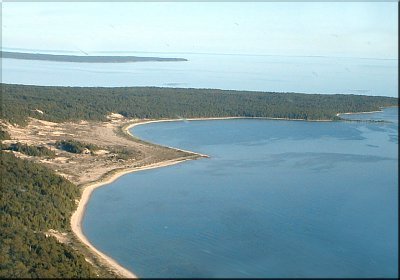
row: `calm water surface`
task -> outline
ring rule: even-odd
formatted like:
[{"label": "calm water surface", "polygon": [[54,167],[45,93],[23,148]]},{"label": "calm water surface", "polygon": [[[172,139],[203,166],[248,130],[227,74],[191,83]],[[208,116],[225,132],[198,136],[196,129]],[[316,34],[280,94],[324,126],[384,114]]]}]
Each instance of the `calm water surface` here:
[{"label": "calm water surface", "polygon": [[208,88],[267,91],[316,93],[348,93],[372,95],[397,96],[398,82],[398,59],[378,59],[354,58],[285,56],[249,55],[231,55],[176,53],[137,53],[133,52],[113,53],[91,53],[91,55],[120,55],[174,57],[188,58],[188,62],[151,62],[129,63],[75,63],[6,59],[2,59],[2,83],[65,86],[101,86],[110,87],[133,86],[151,86],[193,88]]},{"label": "calm water surface", "polygon": [[368,116],[393,121],[388,123],[316,122],[257,120],[251,119],[154,123],[135,127],[134,134],[149,141],[208,154],[211,158],[187,162],[172,166],[125,175],[110,185],[94,191],[83,222],[83,230],[93,244],[141,277],[397,277],[398,215],[398,136],[397,107]]}]

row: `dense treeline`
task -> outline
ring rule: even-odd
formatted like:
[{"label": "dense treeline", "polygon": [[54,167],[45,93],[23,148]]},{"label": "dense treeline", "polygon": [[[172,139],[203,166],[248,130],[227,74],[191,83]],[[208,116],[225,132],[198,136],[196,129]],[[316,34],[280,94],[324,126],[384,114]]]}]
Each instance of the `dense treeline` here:
[{"label": "dense treeline", "polygon": [[76,277],[89,277],[94,276],[91,266],[85,261],[84,257],[68,246],[57,242],[55,238],[45,236],[44,231],[51,229],[66,231],[69,227],[69,221],[72,211],[76,208],[75,201],[79,195],[79,191],[76,186],[43,166],[24,160],[16,158],[13,154],[1,151],[1,191],[2,197],[0,201],[1,224],[0,263],[0,278],[28,277],[41,278],[50,277],[65,278]]},{"label": "dense treeline", "polygon": [[55,152],[43,146],[35,146],[24,144],[23,144],[19,142],[9,145],[2,145],[2,150],[8,150],[20,152],[29,156],[42,156],[52,158],[56,157],[55,156]]},{"label": "dense treeline", "polygon": [[[335,119],[338,112],[356,112],[377,110],[381,107],[398,105],[398,98],[355,95],[338,95],[254,92],[218,90],[208,89],[184,89],[172,88],[138,87],[105,88],[95,87],[59,87],[18,85],[2,84],[2,88],[4,108],[3,118],[13,123],[24,124],[28,116],[56,122],[83,120],[105,120],[107,114],[112,112],[119,113],[130,118],[147,118],[212,117],[238,116],[249,117],[266,117],[304,119]],[[43,115],[36,110],[44,111]]]},{"label": "dense treeline", "polygon": [[85,143],[74,140],[58,140],[55,145],[60,149],[73,153],[81,153],[85,151],[87,149],[90,153],[99,149],[99,147],[93,144],[89,143]]}]

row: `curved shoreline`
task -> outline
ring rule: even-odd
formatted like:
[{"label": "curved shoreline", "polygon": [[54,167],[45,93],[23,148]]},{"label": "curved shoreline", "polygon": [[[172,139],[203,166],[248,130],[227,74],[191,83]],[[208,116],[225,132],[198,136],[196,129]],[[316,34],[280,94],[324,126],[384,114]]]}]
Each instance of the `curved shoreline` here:
[{"label": "curved shoreline", "polygon": [[[195,159],[187,156],[169,160],[163,161],[156,163],[132,168],[128,168],[116,171],[115,173],[110,176],[88,184],[82,187],[82,192],[79,200],[77,209],[72,213],[70,220],[71,229],[75,236],[95,254],[101,259],[103,264],[107,265],[113,272],[124,278],[139,278],[135,274],[121,265],[115,260],[98,249],[89,241],[83,232],[82,227],[82,223],[86,208],[90,198],[94,190],[105,185],[112,183],[120,177],[126,174],[135,172],[145,170],[168,166],[180,163],[185,161]],[[138,125],[156,121],[145,121],[142,122],[131,124],[126,127],[123,130],[133,137],[135,137],[129,132],[129,128]],[[197,153],[180,149],[174,148],[173,149],[186,152],[203,157],[207,157],[209,156]]]},{"label": "curved shoreline", "polygon": [[[134,273],[124,267],[111,257],[102,252],[93,245],[87,238],[82,229],[82,223],[86,208],[87,205],[94,190],[105,185],[112,183],[120,177],[126,174],[135,172],[145,170],[168,166],[180,163],[188,160],[192,160],[194,158],[184,157],[175,159],[164,161],[139,167],[123,169],[116,172],[110,176],[96,181],[83,186],[80,200],[79,200],[77,209],[72,213],[70,221],[71,229],[75,236],[95,254],[101,259],[103,264],[107,265],[113,272],[124,278],[139,278]],[[148,120],[129,124],[122,128],[123,131],[132,137],[138,139],[128,130],[131,128],[136,126],[150,123],[180,121],[186,120],[191,121],[214,120],[239,119],[271,119],[273,118],[254,117],[220,117],[216,118],[201,118],[179,119],[170,119]],[[162,147],[170,148],[181,151],[208,158],[210,156],[194,152],[167,146]],[[289,120],[291,119],[286,119],[274,118],[276,120]]]},{"label": "curved shoreline", "polygon": [[82,230],[82,222],[85,212],[87,204],[94,190],[102,186],[109,184],[113,182],[120,177],[126,174],[135,172],[145,170],[168,166],[180,163],[192,159],[190,158],[177,158],[179,159],[170,160],[162,162],[139,167],[132,168],[128,169],[124,169],[114,174],[108,178],[88,185],[84,187],[76,211],[72,214],[70,222],[72,230],[79,240],[84,244],[98,256],[115,272],[125,278],[139,278],[133,273],[125,268],[112,258],[99,250],[90,242],[84,234]]},{"label": "curved shoreline", "polygon": [[[120,177],[126,174],[135,172],[145,170],[168,166],[180,163],[185,161],[195,159],[188,156],[164,161],[139,167],[123,169],[118,171],[110,176],[84,186],[82,192],[77,208],[71,217],[70,224],[73,232],[83,244],[84,244],[93,252],[102,259],[103,262],[113,271],[122,277],[127,278],[139,278],[134,273],[125,268],[112,258],[99,250],[93,245],[90,242],[84,234],[82,230],[82,222],[88,202],[92,193],[95,189],[113,182]],[[218,117],[214,118],[199,118],[177,119],[169,119],[149,120],[128,124],[122,128],[123,131],[132,137],[139,139],[131,133],[129,129],[139,125],[142,125],[150,123],[162,122],[185,121],[223,120],[232,119],[254,119],[277,120],[285,120],[308,121],[323,122],[334,121],[332,120],[310,120],[298,119],[278,118],[256,117]],[[208,158],[209,156],[195,152],[162,145],[164,147],[181,151]],[[338,113],[337,116],[344,114],[377,113],[382,111],[374,111],[372,112],[348,113]]]},{"label": "curved shoreline", "polygon": [[[138,122],[127,125],[121,129],[129,135],[136,139],[138,139],[142,141],[145,141],[143,140],[142,140],[133,135],[129,130],[129,129],[134,127],[137,126],[152,123],[163,122],[167,122],[180,121],[183,119],[164,119],[166,120],[161,119],[159,120],[151,120],[140,122]],[[210,157],[207,155],[196,152],[186,150],[174,147],[163,145],[159,145],[166,148],[168,148],[173,149],[179,151],[185,152],[197,155],[201,157],[208,158]],[[148,143],[153,144],[153,143],[148,142]],[[211,120],[211,119],[212,118],[208,119]]]}]

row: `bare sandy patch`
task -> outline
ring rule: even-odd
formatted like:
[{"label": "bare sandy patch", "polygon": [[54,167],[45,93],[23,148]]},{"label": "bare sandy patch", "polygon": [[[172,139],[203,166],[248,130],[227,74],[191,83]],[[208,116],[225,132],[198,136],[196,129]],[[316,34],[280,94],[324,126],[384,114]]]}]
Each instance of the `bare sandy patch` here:
[{"label": "bare sandy patch", "polygon": [[108,115],[107,118],[108,119],[122,119],[126,118],[122,115],[118,113],[112,113]]},{"label": "bare sandy patch", "polygon": [[111,153],[107,150],[99,150],[92,152],[96,155],[103,155]]},{"label": "bare sandy patch", "polygon": [[56,230],[52,229],[51,229],[46,232],[45,233],[46,236],[52,236],[56,238],[59,243],[61,243],[65,244],[70,243],[70,241],[67,233],[62,233]]}]

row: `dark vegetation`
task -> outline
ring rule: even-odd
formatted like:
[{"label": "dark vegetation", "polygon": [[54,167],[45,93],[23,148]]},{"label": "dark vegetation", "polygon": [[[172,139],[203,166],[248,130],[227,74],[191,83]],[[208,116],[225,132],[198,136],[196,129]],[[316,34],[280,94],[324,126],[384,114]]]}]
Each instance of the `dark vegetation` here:
[{"label": "dark vegetation", "polygon": [[99,147],[93,144],[80,142],[75,140],[61,140],[56,142],[56,147],[65,151],[73,153],[81,153],[85,151],[87,148],[92,154],[93,152],[94,151],[99,150]]},{"label": "dark vegetation", "polygon": [[6,52],[2,51],[0,55],[4,58],[20,59],[27,60],[40,60],[53,61],[66,62],[99,63],[121,63],[132,62],[155,61],[160,61],[158,62],[167,61],[187,61],[187,59],[181,58],[172,58],[150,57],[124,56],[95,56],[87,55],[83,56],[71,55],[56,55],[48,54],[28,53],[10,52]]},{"label": "dark vegetation", "polygon": [[5,130],[3,130],[0,126],[0,140],[7,140],[11,139],[9,133]]},{"label": "dark vegetation", "polygon": [[[316,120],[327,119],[332,120],[339,119],[335,113],[368,111],[379,110],[380,107],[398,105],[398,98],[355,95],[339,95],[255,92],[219,90],[209,89],[189,89],[142,87],[103,88],[98,87],[48,87],[2,84],[3,101],[5,106],[3,118],[12,123],[25,124],[28,116],[55,122],[85,120],[106,120],[106,115],[112,112],[119,113],[129,118],[154,118],[225,117],[229,116],[250,117],[265,117]],[[42,110],[44,114],[37,113],[35,109]]]},{"label": "dark vegetation", "polygon": [[79,191],[76,186],[43,166],[14,157],[11,153],[1,152],[1,189],[0,212],[1,216],[0,269],[0,278],[6,278],[27,277],[40,278],[55,277],[59,278],[82,277],[94,277],[93,270],[81,254],[75,251],[69,246],[57,242],[55,238],[45,236],[44,231],[51,229],[65,231],[69,229],[69,221],[72,211],[76,208],[75,201],[79,196]]},{"label": "dark vegetation", "polygon": [[110,151],[116,154],[116,159],[128,160],[129,159],[137,157],[141,154],[140,153],[139,151],[135,151],[128,149],[124,147],[115,147]]},{"label": "dark vegetation", "polygon": [[31,156],[40,156],[44,157],[53,158],[55,157],[55,153],[46,147],[42,146],[35,146],[24,144],[23,144],[19,142],[14,144],[8,145],[2,145],[2,150],[8,150],[20,152],[26,155]]},{"label": "dark vegetation", "polygon": [[[57,148],[64,150],[71,153],[75,153],[79,154],[85,152],[85,150],[88,150],[93,156],[93,152],[99,150],[100,148],[99,146],[89,143],[82,142],[74,140],[60,140],[55,143],[55,144]],[[125,147],[119,146],[121,147],[113,147],[110,151],[110,152],[115,153],[114,158],[118,160],[118,159],[127,160],[136,157],[140,156],[140,152],[129,149]]]}]

